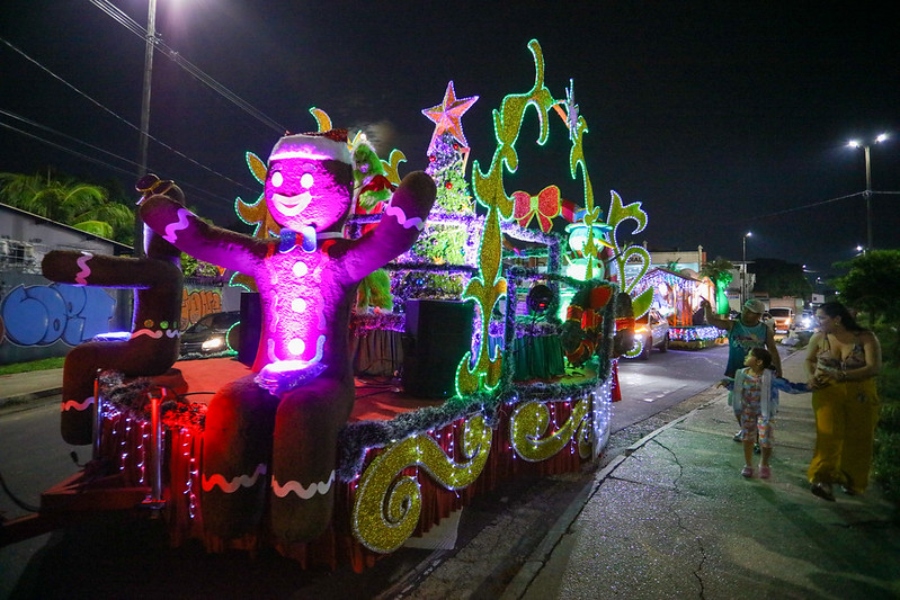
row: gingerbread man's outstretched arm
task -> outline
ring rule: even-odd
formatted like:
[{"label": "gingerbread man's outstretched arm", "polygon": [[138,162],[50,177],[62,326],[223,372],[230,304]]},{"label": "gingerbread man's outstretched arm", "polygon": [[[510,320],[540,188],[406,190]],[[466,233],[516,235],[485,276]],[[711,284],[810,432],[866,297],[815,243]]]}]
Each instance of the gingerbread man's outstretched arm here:
[{"label": "gingerbread man's outstretched arm", "polygon": [[258,261],[265,256],[266,249],[264,244],[244,235],[207,224],[190,211],[166,196],[157,194],[150,197],[141,204],[140,211],[141,218],[148,226],[167,241],[193,257],[216,265],[248,274],[252,274]]},{"label": "gingerbread man's outstretched arm", "polygon": [[434,203],[436,195],[436,187],[434,181],[424,172],[418,171],[409,174],[405,177],[391,199],[378,226],[358,240],[348,251],[345,260],[346,272],[354,283],[359,281],[373,271],[383,266],[410,248],[425,225],[425,221]]},{"label": "gingerbread man's outstretched arm", "polygon": [[60,283],[116,288],[146,289],[169,282],[173,274],[172,266],[178,267],[177,261],[166,262],[150,258],[144,259],[95,255],[88,252],[53,250],[45,256],[42,263],[42,273],[47,279]]}]

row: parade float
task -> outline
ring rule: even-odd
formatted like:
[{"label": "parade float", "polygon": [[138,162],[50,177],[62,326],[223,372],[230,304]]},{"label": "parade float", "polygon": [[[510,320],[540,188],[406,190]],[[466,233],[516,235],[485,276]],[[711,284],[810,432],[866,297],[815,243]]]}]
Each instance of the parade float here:
[{"label": "parade float", "polygon": [[[619,229],[631,220],[637,233],[647,224],[639,203],[625,205],[615,192],[605,217],[596,202],[582,143],[588,125],[575,102],[573,82],[559,99],[545,86],[542,47],[531,41],[536,76],[531,90],[506,96],[492,115],[497,146],[488,165],[475,160],[466,178],[469,152],[460,119],[478,97],[458,98],[451,81],[441,104],[422,112],[435,123],[426,172],[399,177],[398,166],[407,159],[397,150],[381,162],[359,134],[344,137],[321,109],[312,109],[319,131],[280,139],[267,162],[248,152],[247,165],[265,190],[254,204],[237,199],[237,214],[257,228],[250,237],[208,226],[185,209],[165,183],[144,182],[141,214],[160,241],[234,271],[233,283],[247,289],[242,339],[260,347],[249,359],[233,356],[175,362],[171,370],[156,363],[151,371],[85,362],[81,368],[100,370],[90,397],[64,398],[64,421],[92,422],[93,460],[83,472],[43,494],[41,516],[142,507],[163,518],[173,545],[197,538],[211,551],[272,546],[306,566],[350,565],[360,570],[441,522],[476,496],[511,478],[575,471],[597,459],[608,441],[617,357],[633,351],[634,316],[648,311],[652,291],[633,295],[617,283],[626,261],[647,251],[619,242]],[[505,176],[518,171],[522,125],[536,119],[540,149],[554,130],[569,140],[568,157],[541,157],[569,175],[581,197],[568,197],[550,180],[539,189],[508,191]],[[177,319],[144,306],[129,340],[166,340],[177,334]],[[108,285],[109,278],[91,270],[93,257],[80,256],[72,270],[54,275],[81,285]],[[166,289],[163,299],[181,292]],[[316,206],[327,195],[329,207]]]}]

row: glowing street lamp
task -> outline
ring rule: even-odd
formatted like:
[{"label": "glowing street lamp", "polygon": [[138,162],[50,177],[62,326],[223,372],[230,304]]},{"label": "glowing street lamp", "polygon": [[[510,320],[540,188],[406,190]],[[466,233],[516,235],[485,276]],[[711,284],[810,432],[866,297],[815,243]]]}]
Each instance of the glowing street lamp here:
[{"label": "glowing street lamp", "polygon": [[748,292],[746,283],[747,277],[746,241],[750,237],[752,236],[752,232],[749,231],[742,236],[742,258],[741,281],[741,294],[740,298],[741,308],[742,310],[743,305],[747,298]]},{"label": "glowing street lamp", "polygon": [[[873,248],[872,218],[871,211],[871,199],[872,195],[871,174],[870,149],[870,145],[856,140],[850,140],[847,145],[852,148],[864,148],[865,164],[866,188],[864,194],[866,201],[867,229],[867,248]],[[875,138],[874,143],[880,143],[888,140],[888,134],[882,133]]]}]

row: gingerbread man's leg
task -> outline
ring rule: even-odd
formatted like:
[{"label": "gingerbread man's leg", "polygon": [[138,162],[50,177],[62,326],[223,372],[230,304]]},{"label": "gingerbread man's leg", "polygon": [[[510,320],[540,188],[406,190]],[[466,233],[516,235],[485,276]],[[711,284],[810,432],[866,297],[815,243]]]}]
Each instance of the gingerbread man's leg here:
[{"label": "gingerbread man's leg", "polygon": [[95,410],[94,393],[94,382],[99,370],[121,371],[126,377],[162,375],[171,366],[177,353],[177,340],[166,337],[160,340],[145,337],[122,342],[99,341],[82,343],[71,350],[64,361],[61,433],[64,440],[71,445],[85,445],[91,443]]},{"label": "gingerbread man's leg", "polygon": [[278,399],[256,385],[252,375],[230,383],[218,391],[212,400],[206,417],[203,437],[202,498],[203,521],[207,532],[225,539],[255,533],[263,515],[268,487],[272,435]]},{"label": "gingerbread man's leg", "polygon": [[112,349],[104,350],[102,344],[88,342],[73,348],[68,354],[64,363],[60,427],[62,437],[66,443],[73,445],[84,445],[92,443],[93,424],[95,407],[94,384],[98,369],[104,364],[104,355],[110,355]]},{"label": "gingerbread man's leg", "polygon": [[319,535],[329,524],[333,510],[337,442],[338,432],[348,419],[354,402],[355,392],[352,381],[321,378],[283,395],[276,418],[273,458],[271,509],[272,531],[277,538],[287,542],[309,541]]}]

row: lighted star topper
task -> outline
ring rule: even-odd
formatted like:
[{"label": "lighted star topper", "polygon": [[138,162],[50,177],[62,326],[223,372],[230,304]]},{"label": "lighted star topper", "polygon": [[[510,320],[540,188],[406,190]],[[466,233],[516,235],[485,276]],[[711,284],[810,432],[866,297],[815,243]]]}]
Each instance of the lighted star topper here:
[{"label": "lighted star topper", "polygon": [[436,124],[435,129],[429,147],[429,153],[431,152],[437,139],[445,132],[450,132],[457,141],[464,146],[469,147],[464,135],[461,123],[461,116],[478,100],[478,96],[460,99],[456,98],[453,81],[449,81],[443,103],[428,109],[421,110],[423,114]]}]

